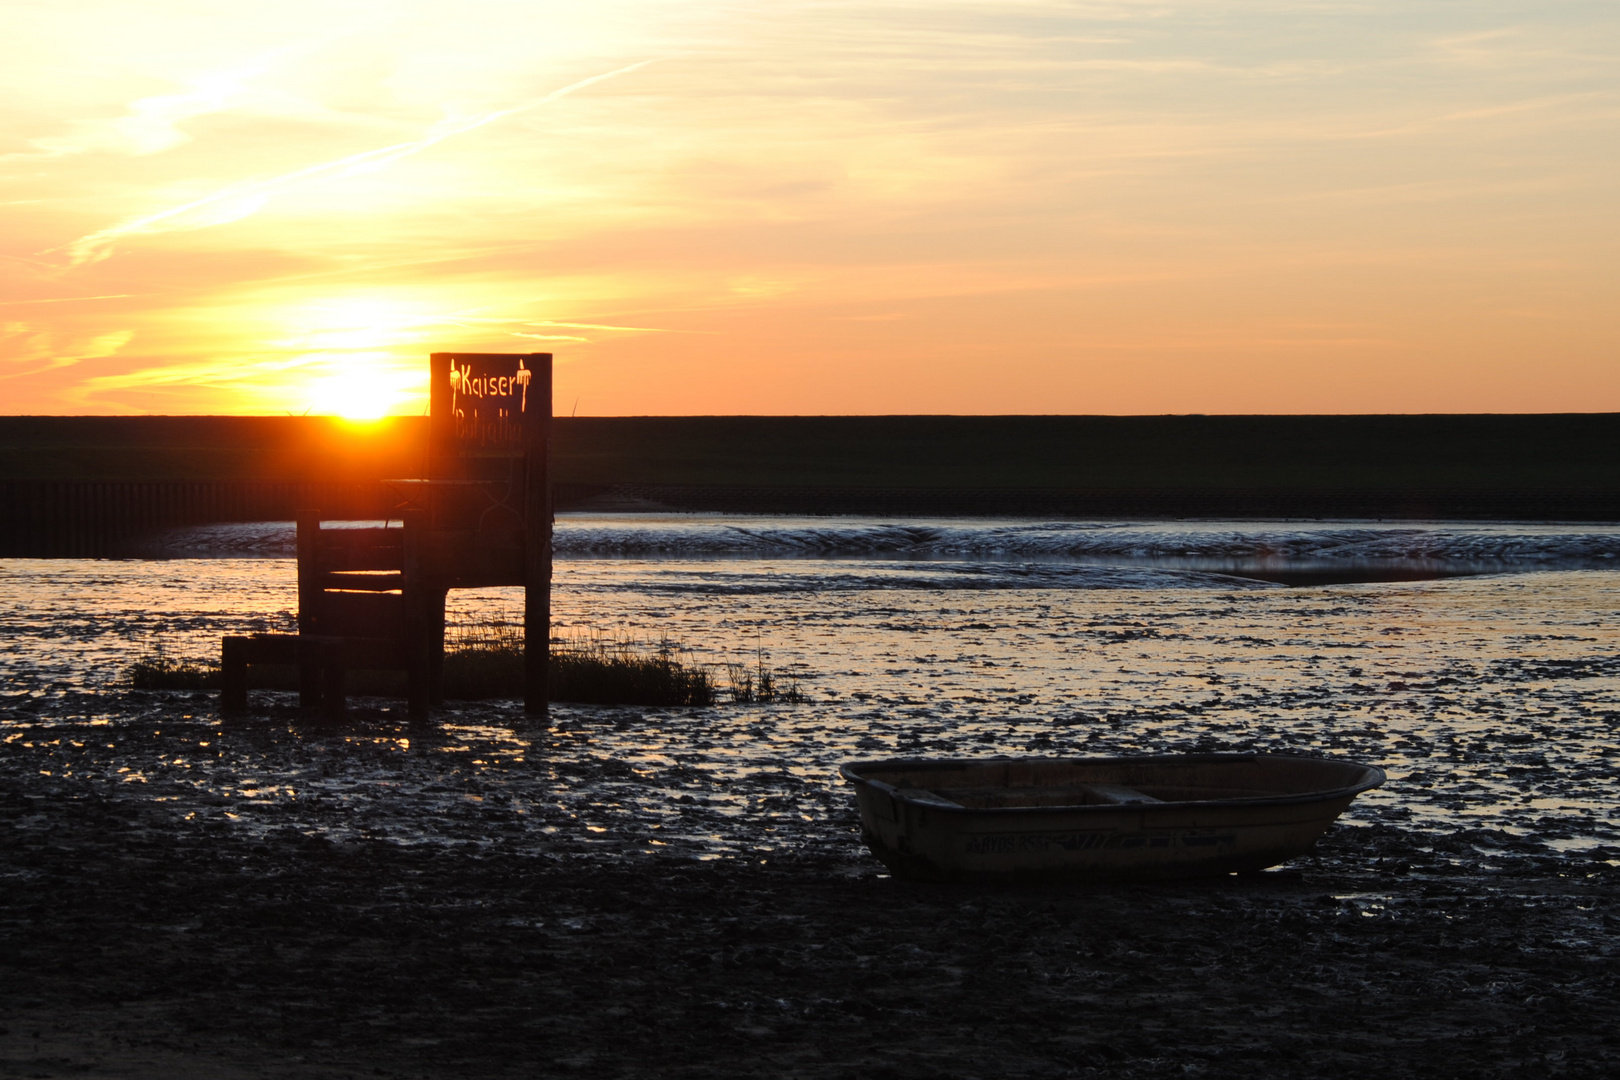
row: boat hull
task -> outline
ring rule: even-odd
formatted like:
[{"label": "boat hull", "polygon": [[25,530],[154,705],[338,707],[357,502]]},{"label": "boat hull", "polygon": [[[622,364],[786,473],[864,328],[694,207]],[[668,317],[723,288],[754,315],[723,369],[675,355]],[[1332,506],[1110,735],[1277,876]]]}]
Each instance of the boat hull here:
[{"label": "boat hull", "polygon": [[[1261,755],[1186,755],[1162,757],[869,762],[845,766],[842,773],[856,788],[864,837],[871,851],[897,875],[916,880],[1001,881],[1145,880],[1209,876],[1262,869],[1305,854],[1359,793],[1384,781],[1384,773],[1374,767],[1332,760]],[[1098,790],[1136,793],[1146,801],[1073,803]]]}]

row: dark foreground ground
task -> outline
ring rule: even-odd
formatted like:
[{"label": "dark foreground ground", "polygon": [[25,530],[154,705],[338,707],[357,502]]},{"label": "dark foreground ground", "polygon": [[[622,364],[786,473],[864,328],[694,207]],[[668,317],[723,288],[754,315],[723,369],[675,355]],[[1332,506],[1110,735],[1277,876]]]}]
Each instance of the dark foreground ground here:
[{"label": "dark foreground ground", "polygon": [[[1428,834],[1386,823],[1340,825],[1311,858],[1281,872],[1195,884],[1027,889],[915,886],[888,878],[854,848],[852,814],[823,825],[839,834],[798,854],[696,861],[568,844],[334,842],[291,829],[245,836],[205,796],[118,781],[108,758],[105,780],[65,781],[63,761],[93,777],[95,750],[14,713],[0,758],[0,1076],[33,1077],[1180,1077],[1601,1077],[1620,1073],[1620,872],[1611,853],[1558,856],[1500,835]],[[287,753],[286,738],[232,738],[244,758]],[[514,827],[494,796],[479,805],[493,837]]]}]

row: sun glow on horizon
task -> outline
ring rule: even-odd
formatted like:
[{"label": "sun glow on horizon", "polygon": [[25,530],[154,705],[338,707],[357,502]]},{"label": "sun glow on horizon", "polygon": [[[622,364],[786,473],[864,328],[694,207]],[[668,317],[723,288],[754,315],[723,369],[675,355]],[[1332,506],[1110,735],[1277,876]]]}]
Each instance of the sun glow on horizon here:
[{"label": "sun glow on horizon", "polygon": [[408,370],[399,370],[395,356],[383,353],[353,353],[332,359],[324,374],[311,376],[304,389],[309,404],[305,411],[311,414],[336,416],[351,420],[374,420],[393,413],[402,405],[425,392],[425,377],[419,380]]},{"label": "sun glow on horizon", "polygon": [[419,303],[394,297],[354,296],[320,301],[284,314],[289,334],[273,344],[296,352],[307,412],[356,420],[373,420],[397,411],[418,412],[426,391],[426,377],[419,369],[431,330],[440,322]]}]

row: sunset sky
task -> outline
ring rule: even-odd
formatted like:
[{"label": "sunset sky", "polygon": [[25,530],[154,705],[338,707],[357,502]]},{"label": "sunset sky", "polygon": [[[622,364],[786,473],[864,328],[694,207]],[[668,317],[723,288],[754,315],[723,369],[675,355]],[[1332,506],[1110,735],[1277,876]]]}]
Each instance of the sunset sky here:
[{"label": "sunset sky", "polygon": [[279,0],[272,4],[12,0],[0,19],[0,413],[422,413],[430,350],[553,351],[559,414],[1620,411],[1620,5],[1611,0],[1276,2],[631,2]]}]

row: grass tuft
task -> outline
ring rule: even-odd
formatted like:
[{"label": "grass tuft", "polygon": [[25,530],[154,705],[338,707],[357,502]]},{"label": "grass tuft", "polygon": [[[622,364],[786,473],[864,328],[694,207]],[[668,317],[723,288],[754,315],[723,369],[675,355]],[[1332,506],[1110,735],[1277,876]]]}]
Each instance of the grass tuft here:
[{"label": "grass tuft", "polygon": [[221,672],[217,664],[188,660],[178,660],[168,656],[160,643],[152,651],[137,658],[128,669],[129,682],[134,689],[149,690],[184,690],[217,689],[221,686]]},{"label": "grass tuft", "polygon": [[[724,698],[735,704],[799,704],[808,700],[796,679],[782,681],[764,665],[762,652],[753,666],[731,663],[722,665],[726,686],[720,687],[708,667],[681,660],[679,647],[666,639],[649,648],[628,639],[594,636],[554,639],[550,650],[548,700],[569,703],[668,707],[716,705]],[[523,697],[524,646],[521,625],[508,620],[487,619],[481,624],[456,628],[447,644],[443,675],[445,697],[456,701]],[[223,678],[216,662],[172,659],[159,644],[129,665],[129,686],[145,690],[219,689]],[[404,693],[404,676],[397,671],[350,671],[349,693],[397,696]],[[296,667],[277,665],[256,665],[249,669],[250,687],[295,690],[299,682]]]},{"label": "grass tuft", "polygon": [[752,670],[745,664],[729,663],[725,665],[728,685],[727,690],[734,704],[800,704],[809,700],[796,679],[790,677],[784,685],[780,684],[774,672],[765,666],[761,654],[756,656],[756,665]]},{"label": "grass tuft", "polygon": [[[704,706],[716,703],[716,689],[706,669],[680,661],[675,645],[665,640],[649,652],[630,639],[562,638],[552,643],[549,666],[548,695],[550,701],[592,704],[659,706]],[[466,700],[520,697],[523,691],[523,637],[520,625],[494,620],[457,630],[448,644],[444,670],[445,697]]]},{"label": "grass tuft", "polygon": [[709,706],[716,702],[716,689],[707,669],[679,661],[674,645],[665,639],[650,654],[629,640],[566,640],[553,644],[549,667],[551,701],[599,704],[690,706]]},{"label": "grass tuft", "polygon": [[481,700],[495,698],[523,697],[523,659],[524,653],[522,627],[492,618],[476,626],[455,628],[447,642],[443,673],[445,698],[459,700]]}]

